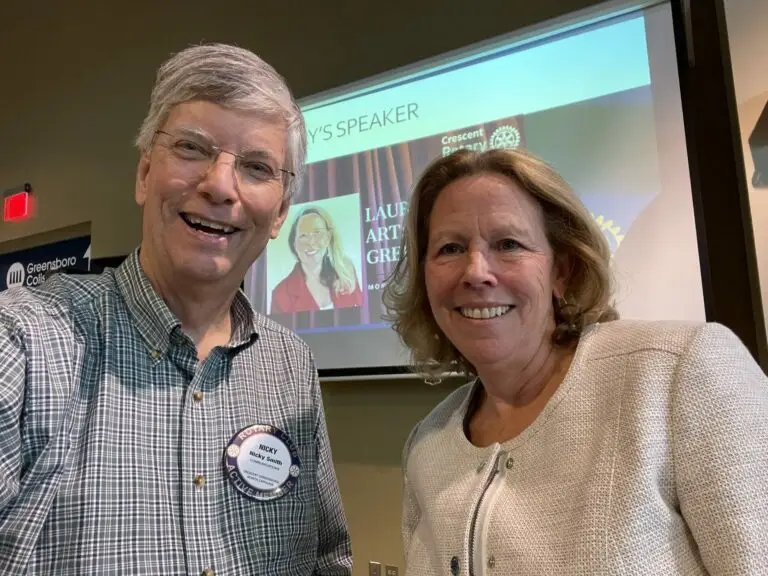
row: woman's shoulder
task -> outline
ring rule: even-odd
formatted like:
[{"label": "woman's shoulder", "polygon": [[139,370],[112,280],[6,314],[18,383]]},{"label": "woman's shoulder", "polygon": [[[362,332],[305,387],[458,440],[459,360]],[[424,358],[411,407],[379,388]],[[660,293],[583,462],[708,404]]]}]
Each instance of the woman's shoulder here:
[{"label": "woman's shoulder", "polygon": [[476,379],[460,386],[451,392],[438,404],[413,428],[409,437],[408,445],[412,444],[417,438],[421,436],[437,429],[446,429],[446,426],[451,420],[462,421],[464,409],[469,401],[476,382]]},{"label": "woman's shoulder", "polygon": [[697,341],[704,343],[713,339],[729,345],[739,345],[739,339],[725,326],[715,323],[684,321],[666,321],[628,320],[621,319],[609,322],[596,324],[586,329],[582,339],[589,348],[591,357],[602,357],[616,355],[624,355],[642,351],[647,352],[657,351],[663,353],[678,355],[685,353]]},{"label": "woman's shoulder", "polygon": [[303,280],[302,275],[300,264],[297,263],[275,286],[274,291],[281,291],[285,290],[294,285],[301,280]]},{"label": "woman's shoulder", "polygon": [[[579,344],[583,367],[603,365],[603,369],[612,369],[618,373],[631,361],[635,371],[641,367],[653,371],[674,371],[679,378],[686,374],[691,366],[697,371],[707,371],[721,379],[731,377],[723,372],[722,366],[731,366],[726,371],[740,370],[761,371],[746,347],[732,330],[722,324],[710,322],[617,320],[592,326],[586,330]],[[606,366],[603,361],[611,363]]]}]

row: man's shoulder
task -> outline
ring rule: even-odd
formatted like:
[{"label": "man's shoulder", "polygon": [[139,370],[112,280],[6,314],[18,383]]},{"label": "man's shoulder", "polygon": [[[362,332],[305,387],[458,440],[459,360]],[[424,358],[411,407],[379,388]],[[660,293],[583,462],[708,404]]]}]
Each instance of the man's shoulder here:
[{"label": "man's shoulder", "polygon": [[294,348],[298,353],[311,353],[308,344],[295,332],[271,319],[259,312],[254,310],[253,313],[253,322],[260,339],[264,339],[269,343],[274,343],[278,345]]},{"label": "man's shoulder", "polygon": [[19,287],[0,292],[0,316],[17,318],[20,322],[33,322],[43,318],[70,317],[82,310],[91,308],[94,301],[115,294],[116,286],[113,270],[108,270],[99,274],[55,274],[39,287]]}]

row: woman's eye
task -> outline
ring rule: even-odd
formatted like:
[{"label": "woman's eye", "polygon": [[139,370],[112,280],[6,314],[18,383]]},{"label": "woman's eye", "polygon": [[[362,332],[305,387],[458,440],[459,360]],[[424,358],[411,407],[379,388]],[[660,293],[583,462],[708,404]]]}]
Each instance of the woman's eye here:
[{"label": "woman's eye", "polygon": [[522,247],[516,240],[510,239],[504,239],[499,242],[499,249],[503,251],[513,251]]},{"label": "woman's eye", "polygon": [[457,254],[461,252],[461,248],[458,244],[452,243],[443,245],[438,252],[439,255],[448,255]]}]

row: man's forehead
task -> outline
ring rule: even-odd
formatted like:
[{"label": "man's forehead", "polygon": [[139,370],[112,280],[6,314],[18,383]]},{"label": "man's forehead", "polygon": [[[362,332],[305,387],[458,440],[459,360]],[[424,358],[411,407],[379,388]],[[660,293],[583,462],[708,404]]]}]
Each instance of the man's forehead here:
[{"label": "man's forehead", "polygon": [[286,143],[287,129],[284,120],[256,111],[247,111],[225,107],[209,102],[191,101],[178,104],[172,109],[165,123],[165,129],[169,129],[187,134],[194,134],[214,141],[220,145],[236,146],[241,149],[269,149],[274,153],[282,153]]}]

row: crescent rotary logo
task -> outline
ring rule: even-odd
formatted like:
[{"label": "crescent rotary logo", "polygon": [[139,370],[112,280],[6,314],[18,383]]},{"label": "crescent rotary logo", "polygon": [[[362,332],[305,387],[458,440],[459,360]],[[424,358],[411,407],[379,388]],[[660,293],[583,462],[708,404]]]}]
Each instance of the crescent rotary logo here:
[{"label": "crescent rotary logo", "polygon": [[489,145],[493,149],[516,149],[520,145],[521,139],[520,132],[517,127],[509,125],[505,125],[497,128],[491,135]]},{"label": "crescent rotary logo", "polygon": [[8,270],[6,276],[6,282],[7,288],[11,288],[23,286],[26,274],[23,264],[16,262],[11,265]]}]

